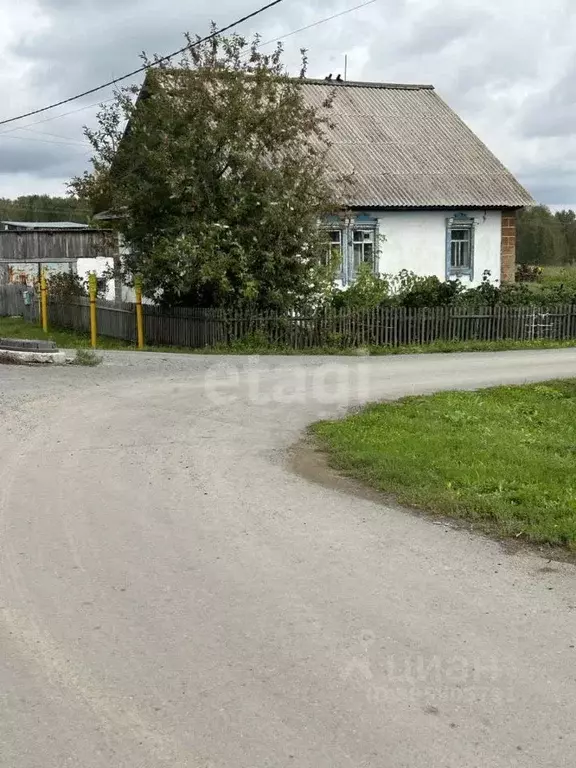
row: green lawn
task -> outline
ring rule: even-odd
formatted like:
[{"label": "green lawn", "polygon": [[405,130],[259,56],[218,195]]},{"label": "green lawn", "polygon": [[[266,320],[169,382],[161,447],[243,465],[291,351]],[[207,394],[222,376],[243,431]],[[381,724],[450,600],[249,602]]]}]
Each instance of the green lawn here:
[{"label": "green lawn", "polygon": [[576,379],[516,387],[502,387],[476,392],[451,392],[422,397],[410,397],[394,403],[373,405],[341,421],[319,423],[312,428],[322,447],[326,449],[332,465],[377,489],[394,495],[401,503],[442,515],[450,516],[472,522],[477,529],[503,537],[515,537],[521,540],[576,548]]},{"label": "green lawn", "polygon": [[[495,351],[556,348],[576,346],[576,340],[557,341],[548,339],[529,341],[470,341],[460,342],[440,341],[425,345],[415,345],[395,347],[372,347],[359,351],[354,348],[324,347],[301,349],[265,346],[249,339],[236,342],[229,346],[225,345],[195,349],[179,347],[146,347],[146,351],[154,351],[169,353],[256,355],[356,355],[366,353],[377,356],[385,355]],[[40,326],[29,323],[21,318],[0,318],[0,337],[35,339],[52,339],[61,348],[76,349],[91,346],[88,334],[51,329],[48,335],[44,334]],[[98,336],[98,349],[105,350],[123,349],[128,350],[136,348],[134,344],[111,338]]]},{"label": "green lawn", "polygon": [[543,268],[542,283],[550,285],[563,285],[568,288],[576,288],[576,267],[568,266],[547,266]]}]

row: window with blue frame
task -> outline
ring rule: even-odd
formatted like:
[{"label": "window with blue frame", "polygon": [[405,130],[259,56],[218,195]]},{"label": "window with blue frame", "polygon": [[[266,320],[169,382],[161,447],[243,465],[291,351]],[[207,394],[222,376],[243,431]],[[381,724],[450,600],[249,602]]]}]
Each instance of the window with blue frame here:
[{"label": "window with blue frame", "polygon": [[377,231],[378,219],[366,215],[360,214],[356,216],[338,219],[334,217],[326,222],[324,226],[327,236],[327,264],[336,256],[340,264],[340,278],[344,284],[353,282],[361,265],[369,264],[372,270],[377,271]]},{"label": "window with blue frame", "polygon": [[447,220],[446,249],[446,277],[469,277],[472,281],[474,273],[474,266],[475,224],[474,219],[464,214],[457,214]]},{"label": "window with blue frame", "polygon": [[342,267],[343,245],[343,230],[338,228],[327,230],[327,237],[328,241],[327,245],[326,264],[330,264],[333,260],[337,260],[340,270]]},{"label": "window with blue frame", "polygon": [[362,264],[369,264],[373,270],[375,266],[375,228],[353,228],[352,233],[353,257],[353,273],[355,275]]}]

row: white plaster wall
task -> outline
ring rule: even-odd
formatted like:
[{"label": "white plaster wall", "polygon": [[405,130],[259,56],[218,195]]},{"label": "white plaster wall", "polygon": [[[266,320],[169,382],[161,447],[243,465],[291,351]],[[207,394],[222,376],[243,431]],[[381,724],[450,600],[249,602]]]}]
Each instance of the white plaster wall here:
[{"label": "white plaster wall", "polygon": [[[99,278],[107,271],[113,268],[113,258],[98,257],[90,259],[79,259],[77,263],[77,273],[87,282],[89,273],[95,271]],[[133,288],[123,284],[121,287],[121,296],[119,300],[126,303],[135,303],[136,299],[136,295]],[[117,300],[115,294],[115,280],[109,279],[107,285],[107,290],[104,297],[106,300],[113,301]],[[143,304],[153,304],[153,301],[144,297]]]},{"label": "white plaster wall", "polygon": [[501,247],[501,211],[474,211],[458,209],[453,211],[386,211],[376,214],[379,221],[379,235],[384,237],[379,244],[379,272],[385,274],[396,274],[404,269],[422,276],[436,275],[441,280],[446,280],[446,220],[459,212],[475,218],[474,283],[466,277],[462,278],[463,285],[476,285],[481,283],[484,270],[490,270],[492,281],[500,281]]},{"label": "white plaster wall", "polygon": [[[98,257],[87,259],[78,259],[77,264],[77,273],[84,281],[88,281],[88,277],[91,272],[96,272],[98,277],[102,277],[104,273],[113,268],[113,258]],[[114,280],[109,280],[107,286],[107,290],[104,298],[111,301],[115,300],[115,295]]]},{"label": "white plaster wall", "polygon": [[[87,281],[90,273],[95,271],[98,277],[101,277],[104,273],[113,268],[113,258],[98,257],[90,259],[79,259],[77,263],[77,271],[83,280]],[[123,302],[134,303],[136,299],[134,289],[126,285],[122,285],[122,294],[119,300]],[[115,293],[115,283],[114,279],[109,279],[107,285],[106,293],[104,297],[106,300],[113,301],[117,300]],[[143,303],[152,303],[147,300],[143,298]]]}]

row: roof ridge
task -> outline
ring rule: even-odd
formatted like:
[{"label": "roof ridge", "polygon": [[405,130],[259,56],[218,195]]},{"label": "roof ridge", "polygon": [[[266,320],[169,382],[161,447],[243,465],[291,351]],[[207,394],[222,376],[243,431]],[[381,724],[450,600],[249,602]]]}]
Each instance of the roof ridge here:
[{"label": "roof ridge", "polygon": [[385,83],[383,82],[357,81],[343,81],[312,78],[302,78],[301,81],[306,84],[343,87],[371,88],[378,89],[403,90],[435,90],[434,85],[428,84]]},{"label": "roof ridge", "polygon": [[[431,84],[378,82],[372,81],[349,81],[321,78],[311,78],[295,76],[290,76],[290,80],[304,84],[330,86],[380,89],[387,90],[435,90],[435,86]],[[177,67],[167,67],[154,70],[154,72],[162,74],[182,74],[187,75],[195,73],[195,70],[178,69]],[[284,77],[280,75],[280,80]]]}]

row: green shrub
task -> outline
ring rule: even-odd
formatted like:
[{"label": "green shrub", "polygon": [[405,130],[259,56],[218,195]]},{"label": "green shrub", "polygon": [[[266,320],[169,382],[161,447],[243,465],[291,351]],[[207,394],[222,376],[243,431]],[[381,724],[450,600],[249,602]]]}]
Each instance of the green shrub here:
[{"label": "green shrub", "polygon": [[65,299],[80,296],[87,296],[87,292],[83,280],[79,275],[70,273],[54,273],[47,278],[47,287],[49,297],[55,299]]},{"label": "green shrub", "polygon": [[364,265],[359,272],[357,281],[346,290],[339,291],[333,294],[331,304],[337,309],[369,310],[377,306],[401,306],[409,308],[430,308],[453,305],[474,307],[491,306],[551,306],[561,304],[576,304],[576,281],[571,280],[568,272],[566,282],[546,280],[540,283],[506,283],[499,285],[493,281],[490,271],[484,272],[481,284],[472,288],[467,288],[458,280],[441,281],[437,276],[422,277],[405,270],[394,276],[379,276],[372,273],[368,265]]},{"label": "green shrub", "polygon": [[388,301],[390,290],[388,277],[375,274],[369,264],[362,264],[359,268],[354,282],[347,289],[336,291],[332,297],[332,304],[336,308],[372,309]]},{"label": "green shrub", "polygon": [[462,285],[458,280],[441,282],[436,276],[428,276],[430,277],[417,278],[406,292],[400,294],[399,299],[401,306],[412,308],[420,308],[442,306],[453,304],[463,291]]}]

